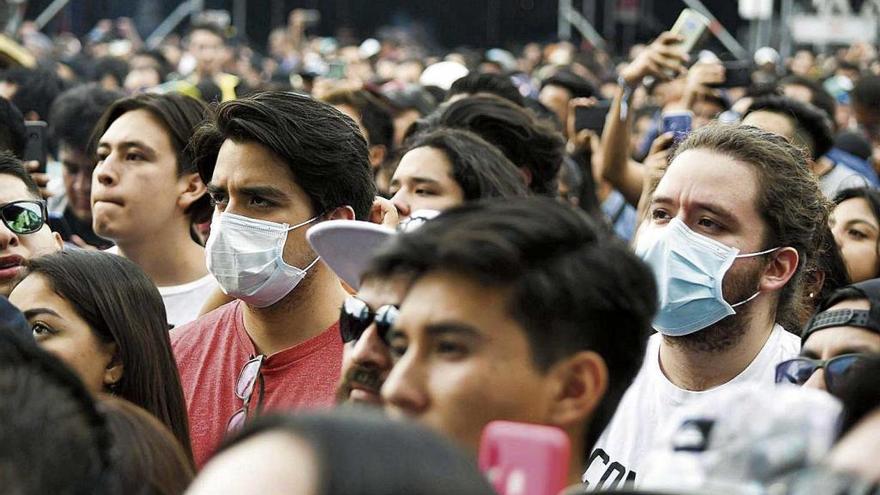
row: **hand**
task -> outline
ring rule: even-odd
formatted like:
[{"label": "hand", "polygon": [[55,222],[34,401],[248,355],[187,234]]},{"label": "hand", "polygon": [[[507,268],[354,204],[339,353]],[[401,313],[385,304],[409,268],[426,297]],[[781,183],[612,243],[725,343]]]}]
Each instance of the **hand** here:
[{"label": "hand", "polygon": [[718,62],[700,62],[695,64],[688,70],[686,87],[686,91],[692,91],[698,93],[706,92],[711,84],[722,84],[725,80],[725,70],[723,65]]},{"label": "hand", "polygon": [[629,86],[634,87],[642,82],[645,77],[650,76],[660,80],[667,80],[677,77],[686,72],[684,65],[689,59],[688,55],[680,50],[678,44],[684,41],[682,37],[668,32],[664,32],[646,48],[626,67],[621,72],[621,76]]},{"label": "hand", "polygon": [[568,109],[566,125],[566,134],[569,138],[567,149],[570,155],[579,150],[585,149],[589,143],[590,134],[596,135],[589,130],[581,130],[579,133],[576,129],[576,108],[588,108],[594,106],[598,101],[594,98],[574,98],[568,101]]},{"label": "hand", "polygon": [[646,172],[645,177],[652,184],[656,185],[662,177],[668,166],[669,159],[674,139],[674,133],[668,132],[659,136],[653,141],[648,154],[644,162]]},{"label": "hand", "polygon": [[54,195],[49,191],[47,187],[51,177],[47,174],[38,172],[40,166],[38,161],[29,161],[24,164],[34,181],[37,185],[40,191],[41,196],[46,199]]},{"label": "hand", "polygon": [[380,197],[376,197],[371,208],[369,219],[370,222],[384,226],[396,230],[399,224],[399,215],[396,207],[390,200]]},{"label": "hand", "polygon": [[88,251],[98,251],[98,248],[87,243],[79,236],[75,234],[71,236],[70,241],[75,245],[81,249]]}]

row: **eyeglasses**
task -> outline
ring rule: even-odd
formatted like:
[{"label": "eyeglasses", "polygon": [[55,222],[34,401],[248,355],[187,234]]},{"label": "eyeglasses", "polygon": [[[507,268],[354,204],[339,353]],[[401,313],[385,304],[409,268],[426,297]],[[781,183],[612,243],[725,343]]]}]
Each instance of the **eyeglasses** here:
[{"label": "eyeglasses", "polygon": [[247,419],[251,400],[253,395],[254,386],[258,380],[260,385],[259,400],[256,408],[258,411],[262,404],[264,389],[264,384],[263,377],[260,371],[265,358],[263,354],[250,359],[242,368],[235,386],[234,394],[243,401],[243,406],[230,417],[227,426],[227,432],[234,432],[240,430],[243,426]]},{"label": "eyeglasses", "polygon": [[802,386],[820,367],[825,369],[824,377],[827,390],[833,392],[836,386],[845,380],[853,365],[859,362],[865,356],[862,354],[845,354],[826,360],[821,360],[799,357],[785,361],[777,365],[775,379],[776,383],[790,383]]},{"label": "eyeglasses", "polygon": [[3,223],[8,229],[17,234],[30,234],[39,231],[47,221],[48,215],[45,202],[32,200],[26,200],[7,203],[0,207],[0,217]]},{"label": "eyeglasses", "polygon": [[384,305],[373,312],[365,302],[353,296],[348,296],[341,309],[339,323],[342,340],[346,343],[358,340],[371,323],[375,322],[379,337],[386,342],[387,335],[389,330],[396,320],[399,314],[399,308],[394,305]]}]

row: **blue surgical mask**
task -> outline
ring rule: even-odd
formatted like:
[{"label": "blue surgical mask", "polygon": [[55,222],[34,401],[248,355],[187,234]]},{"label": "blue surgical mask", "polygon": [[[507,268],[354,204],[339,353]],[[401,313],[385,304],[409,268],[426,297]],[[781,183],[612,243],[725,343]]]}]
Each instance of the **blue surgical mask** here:
[{"label": "blue surgical mask", "polygon": [[654,329],[667,336],[682,336],[694,333],[736,313],[735,308],[752,300],[759,295],[760,290],[745,300],[731,305],[724,298],[722,292],[723,278],[736,259],[764,255],[775,251],[779,248],[748,254],[739,254],[739,250],[692,231],[679,218],[673,218],[665,228],[654,228],[640,235],[635,250],[637,255],[652,268],[657,283],[660,307],[653,323]]}]

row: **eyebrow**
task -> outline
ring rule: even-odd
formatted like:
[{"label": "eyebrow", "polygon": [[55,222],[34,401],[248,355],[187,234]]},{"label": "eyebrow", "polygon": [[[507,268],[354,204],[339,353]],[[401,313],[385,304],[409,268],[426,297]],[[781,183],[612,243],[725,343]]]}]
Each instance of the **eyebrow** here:
[{"label": "eyebrow", "polygon": [[[849,354],[867,354],[874,353],[875,349],[868,345],[852,345],[850,346],[846,346],[834,349],[834,357]],[[818,359],[820,355],[812,350],[804,349],[801,353],[801,357],[808,357],[814,359]]]},{"label": "eyebrow", "polygon": [[[734,214],[727,209],[719,205],[704,203],[706,202],[693,202],[693,205],[698,209],[705,210],[731,223],[740,224]],[[654,196],[651,202],[651,206],[658,203],[669,204],[674,204],[674,202],[671,198],[663,196]]]},{"label": "eyebrow", "polygon": [[[409,177],[405,180],[412,183],[415,185],[438,185],[441,183],[434,179],[429,178],[425,177]],[[403,181],[399,179],[393,179],[391,183],[393,185],[398,185]]]},{"label": "eyebrow", "polygon": [[[155,149],[145,143],[146,142],[135,140],[129,140],[118,143],[118,148],[125,149],[134,147],[141,148],[148,154],[156,155]],[[112,147],[111,144],[104,141],[100,141],[97,147]]]},{"label": "eyebrow", "polygon": [[869,221],[861,219],[854,219],[843,224],[849,226],[861,224],[874,230],[878,230],[878,226],[869,222]]},{"label": "eyebrow", "polygon": [[484,335],[474,327],[463,323],[451,321],[452,322],[439,322],[430,324],[425,327],[425,333],[432,337],[437,337],[449,335],[456,335],[471,339],[480,340],[484,339]]},{"label": "eyebrow", "polygon": [[[238,188],[237,191],[242,194],[249,196],[258,196],[278,201],[282,201],[287,199],[287,195],[279,189],[271,186],[247,186]],[[208,194],[224,194],[228,192],[226,188],[210,182],[206,187]]]},{"label": "eyebrow", "polygon": [[60,314],[53,310],[48,308],[35,308],[24,311],[23,313],[26,319],[30,319],[36,316],[43,315],[48,315],[57,317],[62,318]]}]

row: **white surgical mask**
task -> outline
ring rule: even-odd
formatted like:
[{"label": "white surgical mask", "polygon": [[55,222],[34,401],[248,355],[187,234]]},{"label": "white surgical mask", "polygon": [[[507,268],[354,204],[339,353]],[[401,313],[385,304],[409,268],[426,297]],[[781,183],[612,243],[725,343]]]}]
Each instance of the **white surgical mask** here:
[{"label": "white surgical mask", "polygon": [[318,216],[295,226],[250,218],[225,212],[215,216],[206,246],[207,268],[216,279],[224,293],[259,308],[271,306],[281,300],[297,286],[319,259],[315,258],[308,266],[302,269],[287,264],[283,259],[283,252],[288,232],[314,222]]}]

